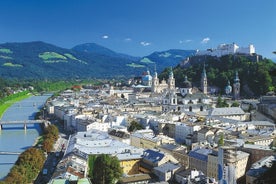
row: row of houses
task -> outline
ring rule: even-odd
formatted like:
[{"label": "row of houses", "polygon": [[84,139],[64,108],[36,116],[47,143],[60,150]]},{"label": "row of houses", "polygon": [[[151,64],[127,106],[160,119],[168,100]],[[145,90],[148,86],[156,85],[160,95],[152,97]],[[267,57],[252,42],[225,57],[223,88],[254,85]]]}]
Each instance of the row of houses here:
[{"label": "row of houses", "polygon": [[[275,137],[275,126],[272,122],[260,120],[252,120],[251,114],[243,111],[240,107],[218,108],[213,107],[196,112],[190,111],[164,111],[164,105],[157,96],[150,93],[138,93],[132,96],[133,90],[121,90],[117,91],[113,89],[105,91],[88,89],[78,92],[66,91],[59,97],[51,100],[46,106],[48,113],[64,123],[64,129],[71,133],[63,160],[58,164],[54,178],[71,177],[75,179],[87,176],[87,161],[88,155],[109,154],[115,156],[119,159],[124,172],[124,176],[121,182],[126,183],[161,181],[167,181],[174,180],[180,183],[195,182],[203,182],[215,183],[220,180],[237,180],[243,177],[253,163],[266,156],[272,156],[273,152],[270,147]],[[130,121],[135,121],[142,125],[143,130],[128,133],[127,128]],[[124,97],[116,93],[123,93]]]}]

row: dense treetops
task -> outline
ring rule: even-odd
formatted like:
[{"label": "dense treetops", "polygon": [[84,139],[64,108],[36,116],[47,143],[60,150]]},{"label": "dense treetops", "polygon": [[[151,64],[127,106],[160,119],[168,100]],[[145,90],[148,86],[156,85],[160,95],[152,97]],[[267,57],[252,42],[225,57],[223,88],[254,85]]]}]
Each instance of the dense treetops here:
[{"label": "dense treetops", "polygon": [[12,168],[10,172],[3,182],[4,183],[10,184],[21,183],[32,183],[32,182],[41,170],[43,166],[45,159],[43,152],[44,151],[34,148],[29,148],[21,154],[15,164]]},{"label": "dense treetops", "polygon": [[[268,59],[264,59],[258,62],[254,62],[247,58],[243,56],[238,56],[228,55],[220,58],[208,57],[205,61],[205,65],[207,76],[208,82],[208,86],[214,86],[219,88],[221,94],[225,94],[224,89],[227,84],[228,79],[232,86],[236,70],[238,73],[241,85],[241,96],[246,97],[257,97],[271,91],[275,91],[276,81],[276,77],[273,73],[276,68],[276,64]],[[198,87],[200,86],[201,74],[203,70],[204,61],[192,64],[190,67],[183,68],[179,65],[174,68],[174,74],[176,81],[176,86],[178,86],[184,81],[184,77],[187,76],[194,86]],[[168,78],[169,68],[167,68],[160,74],[159,79]]]},{"label": "dense treetops", "polygon": [[47,152],[51,152],[53,148],[54,143],[55,143],[58,138],[58,134],[59,134],[58,128],[54,125],[49,125],[49,126],[45,128],[43,137],[44,139],[43,146],[42,144],[42,149]]},{"label": "dense treetops", "polygon": [[90,155],[89,158],[88,162],[89,166],[89,175],[92,179],[92,181],[96,184],[115,184],[119,179],[122,175],[122,169],[120,166],[120,164],[118,158],[116,157],[105,154],[100,154],[102,155]]}]

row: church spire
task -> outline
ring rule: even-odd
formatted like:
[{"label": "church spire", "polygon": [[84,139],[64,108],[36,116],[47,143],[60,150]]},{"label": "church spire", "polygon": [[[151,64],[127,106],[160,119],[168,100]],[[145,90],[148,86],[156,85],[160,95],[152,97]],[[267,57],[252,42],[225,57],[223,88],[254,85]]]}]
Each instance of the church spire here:
[{"label": "church spire", "polygon": [[204,61],[203,72],[202,70],[201,81],[201,89],[204,94],[207,94],[208,90],[207,92],[207,77],[205,67],[205,63]]},{"label": "church spire", "polygon": [[171,66],[168,80],[168,87],[170,90],[175,89],[175,81],[172,67]]},{"label": "church spire", "polygon": [[204,63],[203,72],[202,73],[202,77],[207,78],[205,66],[205,61]]},{"label": "church spire", "polygon": [[171,66],[170,69],[169,78],[174,78],[173,70]]},{"label": "church spire", "polygon": [[235,74],[234,82],[237,83],[240,81],[237,70]]},{"label": "church spire", "polygon": [[233,85],[233,99],[236,100],[240,98],[240,81],[237,70],[236,72]]},{"label": "church spire", "polygon": [[156,69],[156,64],[154,64],[154,78],[158,78],[158,75]]}]

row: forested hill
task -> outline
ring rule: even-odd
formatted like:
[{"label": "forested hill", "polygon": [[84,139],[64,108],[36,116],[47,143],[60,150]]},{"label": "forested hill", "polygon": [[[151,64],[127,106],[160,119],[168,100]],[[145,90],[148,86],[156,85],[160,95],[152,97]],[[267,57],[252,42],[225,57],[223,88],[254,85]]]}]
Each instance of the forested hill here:
[{"label": "forested hill", "polygon": [[153,71],[155,64],[158,71],[162,71],[165,67],[174,66],[191,53],[181,50],[183,55],[182,56],[180,50],[174,60],[170,59],[176,54],[170,51],[166,51],[166,55],[159,54],[161,57],[155,57],[153,61],[142,59],[138,57],[133,57],[125,54],[117,53],[109,49],[93,43],[79,45],[71,49],[67,49],[39,41],[34,42],[16,43],[10,43],[0,44],[0,78],[17,79],[63,79],[86,78],[128,78],[140,75],[148,68]]},{"label": "forested hill", "polygon": [[[173,69],[176,80],[176,86],[180,85],[184,80],[185,74],[188,78],[188,80],[192,82],[193,86],[199,87],[204,64],[205,63],[205,67],[207,75],[208,81],[208,86],[214,86],[219,88],[221,94],[224,94],[224,89],[227,84],[228,79],[232,85],[234,80],[235,72],[237,71],[240,79],[241,87],[241,95],[245,97],[257,97],[261,95],[265,94],[270,91],[275,91],[276,83],[276,74],[275,76],[276,64],[268,59],[264,59],[258,62],[254,62],[247,58],[243,56],[238,56],[228,55],[220,58],[210,57],[206,58],[205,62],[204,61],[195,63],[189,66],[184,68],[179,65]],[[167,78],[169,72],[169,68],[167,68],[160,74],[159,78]]]},{"label": "forested hill", "polygon": [[70,49],[66,49],[50,44],[38,41],[39,42],[13,43],[0,44],[0,76],[3,78],[28,79],[57,79],[80,78],[106,78],[114,76],[127,75],[131,75],[132,72],[135,72],[135,69],[130,67],[127,71],[126,68],[127,64],[134,62],[129,59],[94,53],[81,52]]}]

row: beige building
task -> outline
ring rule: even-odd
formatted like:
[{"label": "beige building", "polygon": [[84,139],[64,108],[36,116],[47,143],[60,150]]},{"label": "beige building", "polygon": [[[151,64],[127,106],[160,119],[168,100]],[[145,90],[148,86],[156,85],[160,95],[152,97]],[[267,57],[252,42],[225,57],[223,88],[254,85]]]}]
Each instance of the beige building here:
[{"label": "beige building", "polygon": [[250,144],[244,144],[243,146],[239,148],[242,151],[246,152],[250,154],[249,161],[249,165],[251,165],[259,160],[260,160],[265,157],[269,156],[274,155],[274,151],[272,150],[267,146],[256,145]]},{"label": "beige building", "polygon": [[179,162],[184,168],[188,168],[189,166],[189,158],[187,154],[187,148],[183,146],[172,144],[165,144],[158,147],[158,149],[159,149],[163,152],[170,154],[179,161]]},{"label": "beige building", "polygon": [[217,117],[230,119],[234,120],[243,121],[247,120],[250,117],[239,107],[228,107],[226,108],[214,108],[211,112],[211,117]]},{"label": "beige building", "polygon": [[164,135],[160,135],[156,136],[155,135],[150,133],[151,134],[144,134],[137,132],[136,132],[130,135],[130,143],[131,145],[139,148],[150,149],[156,148],[162,144],[173,144],[175,143],[174,139]]},{"label": "beige building", "polygon": [[[240,178],[245,175],[246,169],[248,164],[249,154],[241,151],[237,151],[235,147],[231,147],[223,146],[218,148],[220,149],[219,150],[218,155],[216,160],[215,157],[217,155],[213,155],[215,156],[210,155],[210,160],[208,160],[207,176],[212,177],[216,177],[214,178],[218,179],[218,176],[214,173],[218,173],[222,172],[223,174],[222,178],[229,182],[234,180],[238,180]],[[222,171],[218,171],[219,167],[215,167],[215,165],[220,165],[223,164],[222,169],[224,170]],[[225,175],[224,171],[228,169],[228,173]]]},{"label": "beige building", "polygon": [[214,132],[207,127],[206,127],[202,128],[202,129],[198,131],[197,138],[198,142],[203,142],[208,141],[206,142],[212,143],[214,139]]}]

